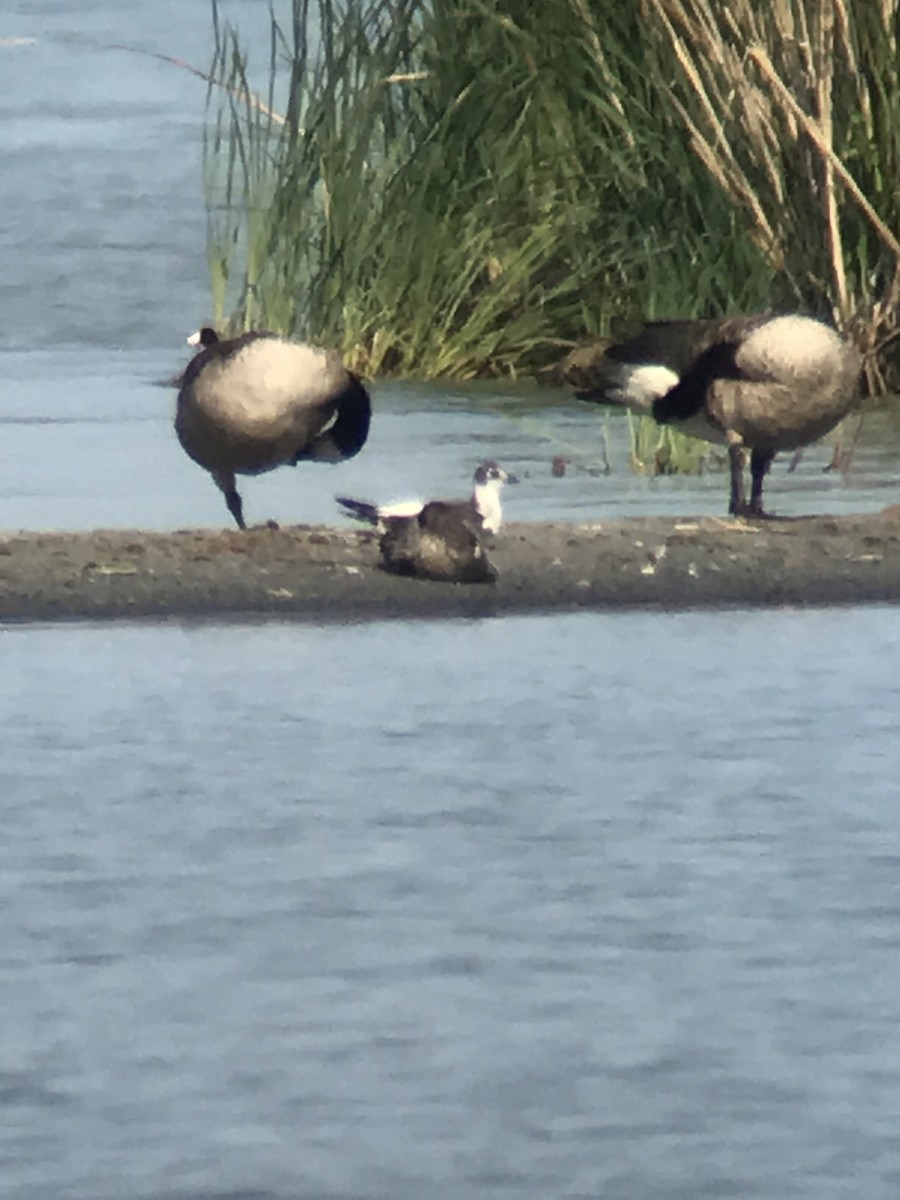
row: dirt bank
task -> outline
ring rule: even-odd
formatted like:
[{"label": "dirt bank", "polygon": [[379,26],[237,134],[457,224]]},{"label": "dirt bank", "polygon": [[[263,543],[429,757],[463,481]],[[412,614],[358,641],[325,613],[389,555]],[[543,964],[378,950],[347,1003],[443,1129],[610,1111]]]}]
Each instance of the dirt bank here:
[{"label": "dirt bank", "polygon": [[490,554],[501,575],[496,584],[466,585],[442,584],[392,576],[379,569],[377,538],[369,531],[305,527],[227,531],[40,533],[0,534],[0,620],[171,618],[195,615],[280,615],[310,619],[359,620],[388,617],[475,616],[513,612],[638,607],[686,608],[731,605],[818,605],[900,601],[900,509],[877,514],[748,522],[709,518],[654,518],[586,524],[512,524],[503,530]]}]

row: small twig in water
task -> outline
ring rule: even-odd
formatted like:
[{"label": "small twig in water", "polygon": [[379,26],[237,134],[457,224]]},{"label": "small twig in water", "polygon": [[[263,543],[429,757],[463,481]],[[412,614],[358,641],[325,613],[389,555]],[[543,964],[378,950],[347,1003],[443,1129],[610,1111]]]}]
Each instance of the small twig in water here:
[{"label": "small twig in water", "polygon": [[34,37],[16,37],[0,39],[0,46],[32,45],[42,41],[81,45],[92,49],[109,50],[138,55],[167,63],[186,71],[207,83],[224,91],[235,99],[247,103],[277,124],[283,125],[286,121],[286,117],[272,109],[255,93],[232,87],[223,81],[179,58],[159,52],[119,43],[106,43],[76,35],[59,35],[55,37],[40,38]]}]

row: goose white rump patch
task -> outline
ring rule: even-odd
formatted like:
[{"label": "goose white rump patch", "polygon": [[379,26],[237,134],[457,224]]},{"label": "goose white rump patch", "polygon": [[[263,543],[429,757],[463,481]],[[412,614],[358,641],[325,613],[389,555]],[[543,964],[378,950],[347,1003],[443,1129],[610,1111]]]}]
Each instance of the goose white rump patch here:
[{"label": "goose white rump patch", "polygon": [[635,364],[622,363],[615,365],[614,385],[607,392],[609,399],[626,404],[636,410],[650,412],[655,401],[663,396],[679,382],[679,376],[675,371],[662,364]]}]

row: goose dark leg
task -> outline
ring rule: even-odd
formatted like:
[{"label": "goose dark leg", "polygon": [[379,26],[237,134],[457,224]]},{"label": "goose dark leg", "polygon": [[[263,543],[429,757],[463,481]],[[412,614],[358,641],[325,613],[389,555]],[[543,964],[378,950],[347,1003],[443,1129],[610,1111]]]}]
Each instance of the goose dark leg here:
[{"label": "goose dark leg", "polygon": [[226,503],[239,528],[243,530],[247,528],[243,517],[242,502],[241,498],[235,487],[231,487],[225,494]]},{"label": "goose dark leg", "polygon": [[751,456],[751,495],[749,507],[749,514],[756,516],[764,516],[762,501],[763,485],[765,477],[768,472],[775,455],[774,452],[753,449]]},{"label": "goose dark leg", "polygon": [[729,446],[729,456],[731,479],[729,514],[737,516],[745,514],[747,510],[745,501],[744,484],[743,476],[745,459],[743,446],[738,443],[734,443]]},{"label": "goose dark leg", "polygon": [[246,529],[244,518],[241,498],[237,490],[234,474],[229,472],[218,472],[213,474],[213,478],[223,493],[228,509],[240,529]]}]

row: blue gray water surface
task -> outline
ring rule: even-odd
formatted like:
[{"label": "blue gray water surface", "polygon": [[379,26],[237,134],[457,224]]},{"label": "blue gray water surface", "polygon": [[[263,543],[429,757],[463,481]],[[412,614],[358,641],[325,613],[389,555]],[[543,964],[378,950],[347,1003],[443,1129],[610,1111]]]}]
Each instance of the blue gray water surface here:
[{"label": "blue gray water surface", "polygon": [[900,1184],[897,1024],[900,837],[896,811],[897,615],[883,611],[591,616],[317,628],[291,625],[8,630],[0,635],[2,760],[0,1112],[0,1194],[22,1200],[209,1200],[213,1197],[634,1197],[896,1197]]},{"label": "blue gray water surface", "polygon": [[[552,616],[466,623],[126,625],[0,628],[0,1199],[5,1200],[456,1200],[777,1198],[894,1200],[900,1192],[900,1051],[897,1044],[900,845],[897,806],[898,612],[873,610]],[[177,56],[204,69],[211,49],[204,3],[22,0],[0,16],[0,528],[221,527],[227,514],[215,487],[180,451],[171,431],[172,392],[154,385],[185,361],[184,335],[209,316],[200,158],[205,84],[168,63],[100,43]],[[648,480],[627,470],[627,424],[553,391],[379,385],[371,445],[352,463],[246,481],[250,520],[335,521],[334,491],[381,497],[462,490],[477,459],[492,454],[522,476],[506,505],[511,518],[593,520],[655,512],[722,513],[724,477]],[[780,512],[875,510],[896,499],[897,428],[889,413],[868,418],[849,473],[824,473],[829,447],[810,449],[793,475],[777,464],[770,497]],[[265,62],[265,3],[235,0],[226,7]],[[549,472],[555,454],[572,460],[563,479]]]}]

